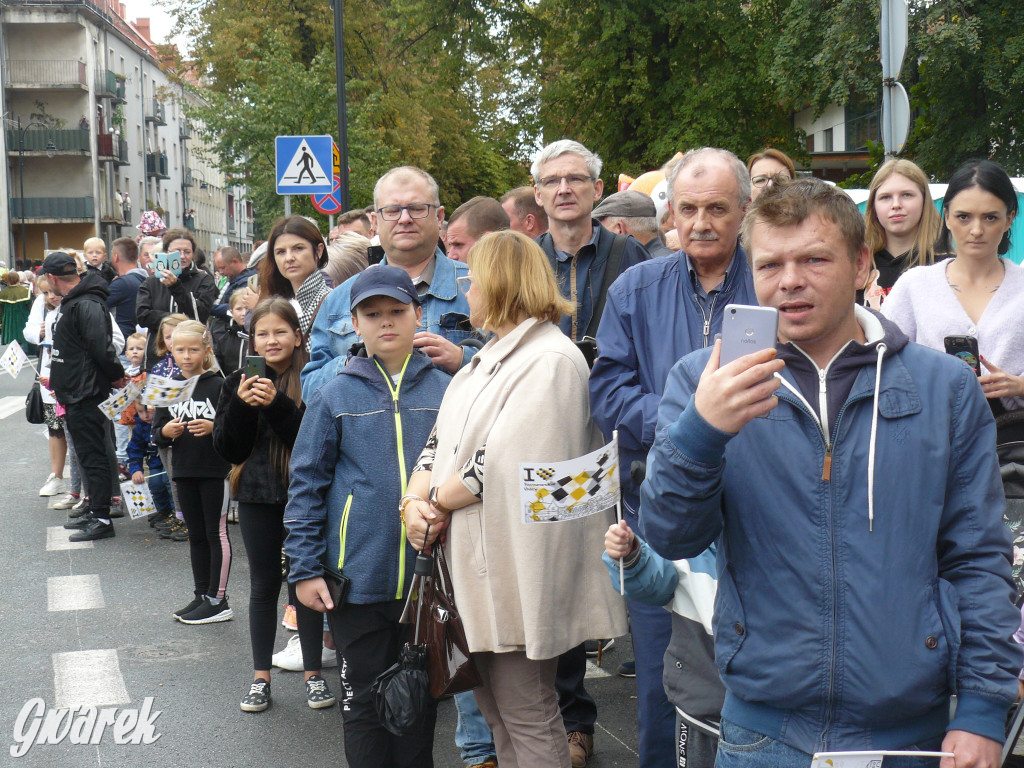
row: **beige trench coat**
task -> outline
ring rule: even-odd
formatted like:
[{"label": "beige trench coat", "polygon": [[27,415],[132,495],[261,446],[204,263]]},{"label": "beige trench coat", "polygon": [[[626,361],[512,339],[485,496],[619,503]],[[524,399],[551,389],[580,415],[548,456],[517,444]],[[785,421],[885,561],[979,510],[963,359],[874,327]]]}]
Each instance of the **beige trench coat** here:
[{"label": "beige trench coat", "polygon": [[624,601],[612,587],[601,558],[605,531],[614,518],[614,509],[567,523],[523,524],[519,487],[519,463],[526,461],[560,461],[581,456],[602,445],[602,436],[590,418],[587,365],[574,344],[552,323],[529,318],[500,340],[492,339],[453,379],[446,392],[437,421],[437,448],[431,483],[436,486],[450,477],[481,447],[485,446],[483,501],[453,512],[446,546],[457,604],[465,625],[471,652],[525,651],[528,659],[550,659],[586,640],[622,636],[627,630]]}]

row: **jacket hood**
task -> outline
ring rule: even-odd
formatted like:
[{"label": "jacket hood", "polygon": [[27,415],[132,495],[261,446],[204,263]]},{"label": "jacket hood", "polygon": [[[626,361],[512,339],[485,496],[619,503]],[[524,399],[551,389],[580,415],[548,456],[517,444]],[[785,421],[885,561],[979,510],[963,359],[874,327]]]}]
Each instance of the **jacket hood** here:
[{"label": "jacket hood", "polygon": [[90,294],[105,302],[110,294],[108,283],[102,275],[97,269],[89,269],[82,275],[79,283],[66,295],[62,301],[64,303]]},{"label": "jacket hood", "polygon": [[[883,359],[887,359],[899,352],[906,346],[909,340],[900,328],[877,311],[856,304],[855,309],[856,319],[864,332],[866,339],[864,344],[854,341],[849,342],[837,355],[833,363],[835,372],[876,364],[879,344],[884,345]],[[808,359],[796,344],[789,342],[778,345],[778,356],[789,365],[802,363]]]},{"label": "jacket hood", "polygon": [[[359,353],[349,358],[344,368],[340,371],[338,375],[350,375],[376,382],[381,381],[381,372],[377,366],[378,362],[384,368],[383,362],[377,357],[366,357],[365,345],[357,345],[361,347]],[[434,367],[432,362],[426,354],[415,350],[411,355],[406,366],[403,377],[403,382],[408,382],[417,378],[424,372]]]}]

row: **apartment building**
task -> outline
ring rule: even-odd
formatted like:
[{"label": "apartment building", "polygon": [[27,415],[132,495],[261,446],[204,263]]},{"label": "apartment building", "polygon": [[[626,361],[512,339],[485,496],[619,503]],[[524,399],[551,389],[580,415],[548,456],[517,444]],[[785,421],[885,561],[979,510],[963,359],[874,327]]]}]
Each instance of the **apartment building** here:
[{"label": "apartment building", "polygon": [[4,0],[0,5],[0,109],[6,130],[0,131],[0,151],[7,159],[0,169],[0,184],[8,204],[0,206],[0,227],[6,252],[0,260],[40,259],[46,248],[80,247],[86,238],[99,235],[106,241],[139,234],[136,227],[144,210],[157,210],[169,227],[186,226],[196,229],[200,247],[208,250],[231,242],[245,252],[252,244],[228,227],[244,203],[245,190],[232,187],[193,150],[197,141],[183,109],[187,91],[165,71],[160,53],[151,38],[148,19],[127,20],[123,3],[112,0]]}]

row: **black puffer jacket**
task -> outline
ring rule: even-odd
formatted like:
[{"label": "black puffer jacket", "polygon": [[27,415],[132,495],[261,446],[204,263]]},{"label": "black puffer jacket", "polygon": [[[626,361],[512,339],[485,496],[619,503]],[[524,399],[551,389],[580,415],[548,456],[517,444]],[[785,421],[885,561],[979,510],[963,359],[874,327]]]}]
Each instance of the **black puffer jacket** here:
[{"label": "black puffer jacket", "polygon": [[[243,371],[238,370],[228,376],[221,390],[213,432],[214,448],[224,459],[233,464],[245,462],[234,499],[243,502],[285,505],[288,497],[288,482],[274,465],[272,450],[274,442],[292,450],[301,422],[304,406],[298,406],[280,390],[271,404],[264,407],[252,407],[238,397],[237,392]],[[268,369],[267,376],[276,382],[276,374]]]},{"label": "black puffer jacket", "polygon": [[61,301],[54,321],[50,384],[60,403],[67,406],[95,396],[106,395],[110,392],[112,382],[122,379],[125,373],[112,343],[112,321],[105,302],[109,292],[106,281],[97,270],[90,270],[83,274],[79,283]]},{"label": "black puffer jacket", "polygon": [[169,288],[155,275],[147,277],[138,290],[136,301],[136,317],[138,324],[149,329],[146,363],[147,372],[160,358],[156,350],[157,330],[162,319],[169,314],[180,313],[205,324],[217,295],[217,287],[211,275],[194,264],[183,270],[176,283]]}]

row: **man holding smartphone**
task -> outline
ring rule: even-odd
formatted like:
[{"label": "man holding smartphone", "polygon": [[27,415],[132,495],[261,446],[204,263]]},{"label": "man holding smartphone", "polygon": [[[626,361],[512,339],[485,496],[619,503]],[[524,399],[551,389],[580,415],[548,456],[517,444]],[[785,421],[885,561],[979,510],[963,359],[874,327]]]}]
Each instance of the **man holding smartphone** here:
[{"label": "man holding smartphone", "polygon": [[[844,192],[812,178],[773,186],[753,203],[742,226],[759,302],[779,310],[779,345],[719,366],[720,346],[684,357],[671,371],[660,408],[657,434],[641,496],[645,534],[653,549],[667,558],[691,557],[719,539],[719,585],[715,609],[716,660],[726,689],[717,767],[806,768],[814,752],[860,750],[942,750],[953,758],[886,758],[885,766],[999,767],[1006,712],[1016,697],[1022,650],[1010,638],[1020,619],[1011,599],[1009,536],[1002,522],[1003,494],[995,452],[994,422],[973,373],[949,356],[909,342],[896,326],[854,302],[871,266],[862,216]],[[950,695],[957,694],[957,709],[950,720]]]}]

